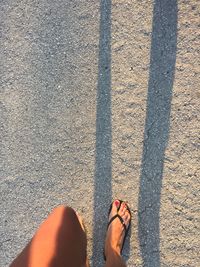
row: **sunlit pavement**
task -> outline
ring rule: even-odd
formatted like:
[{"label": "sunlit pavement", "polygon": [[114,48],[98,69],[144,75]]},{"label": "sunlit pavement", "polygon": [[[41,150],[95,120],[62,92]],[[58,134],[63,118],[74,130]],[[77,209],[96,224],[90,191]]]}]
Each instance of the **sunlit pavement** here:
[{"label": "sunlit pavement", "polygon": [[2,0],[0,6],[0,133],[1,137],[0,156],[0,266],[8,266],[32,236],[40,224],[54,207],[60,204],[66,204],[75,208],[83,216],[88,235],[88,252],[90,261],[94,267],[103,266],[103,245],[107,220],[107,213],[111,202],[115,197],[128,201],[132,211],[132,227],[123,254],[128,266],[168,267],[185,266],[196,267],[199,259],[199,228],[198,215],[200,202],[199,195],[199,100],[200,69],[199,52],[199,18],[200,6],[196,0],[130,1],[108,0],[96,1],[76,0],[40,1],[24,0],[20,1]]}]

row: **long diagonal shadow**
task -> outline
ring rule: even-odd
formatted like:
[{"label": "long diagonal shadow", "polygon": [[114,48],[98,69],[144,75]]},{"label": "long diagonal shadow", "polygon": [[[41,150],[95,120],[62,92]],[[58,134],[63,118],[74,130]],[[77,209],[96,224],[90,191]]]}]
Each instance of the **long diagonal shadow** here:
[{"label": "long diagonal shadow", "polygon": [[94,224],[93,233],[93,255],[92,259],[94,267],[102,266],[102,262],[103,250],[102,246],[105,234],[108,208],[111,202],[112,196],[111,178],[112,174],[111,151],[112,138],[111,125],[111,43],[111,0],[101,0],[100,9],[100,24],[99,47],[98,79],[97,90],[96,122],[96,152],[95,173],[94,196],[94,216],[93,220]]},{"label": "long diagonal shadow", "polygon": [[143,266],[156,267],[160,267],[160,238],[159,219],[163,170],[165,150],[167,145],[169,135],[171,102],[176,58],[177,34],[177,1],[159,0],[155,0],[154,4],[153,19],[153,27],[151,47],[150,70],[148,89],[147,107],[144,137],[143,155],[141,171],[138,209],[139,213],[139,240],[143,262]]}]

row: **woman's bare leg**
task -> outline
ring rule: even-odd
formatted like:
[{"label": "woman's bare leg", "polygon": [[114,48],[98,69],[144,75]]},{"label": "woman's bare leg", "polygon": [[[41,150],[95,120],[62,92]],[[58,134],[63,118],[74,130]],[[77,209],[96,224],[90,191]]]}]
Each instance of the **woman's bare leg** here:
[{"label": "woman's bare leg", "polygon": [[13,262],[10,267],[61,267],[65,266],[76,267],[81,267],[86,266],[87,257],[86,256],[86,234],[81,223],[80,218],[72,208],[63,206],[60,206],[53,210],[53,211],[45,221],[41,225],[31,241]]},{"label": "woman's bare leg", "polygon": [[[119,218],[115,218],[109,226],[107,232],[105,243],[105,252],[106,260],[105,267],[126,267],[126,265],[121,256],[121,250],[125,233],[124,228]],[[117,200],[113,203],[112,207],[111,214],[110,212],[109,220],[115,215],[118,213],[123,219],[125,223],[126,227],[127,225],[127,228],[130,222],[131,216],[128,210],[127,211],[127,206],[128,205],[123,202],[118,212],[117,209],[121,203]]]}]

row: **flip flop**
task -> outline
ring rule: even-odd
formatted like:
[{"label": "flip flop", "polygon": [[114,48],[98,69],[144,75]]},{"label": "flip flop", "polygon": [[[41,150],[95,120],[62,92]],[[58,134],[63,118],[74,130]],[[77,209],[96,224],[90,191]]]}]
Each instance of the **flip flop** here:
[{"label": "flip flop", "polygon": [[[117,217],[119,219],[122,224],[124,228],[125,234],[123,241],[122,247],[120,253],[122,254],[123,249],[126,238],[130,228],[131,217],[130,220],[130,223],[129,221],[128,228],[126,225],[122,217],[118,214],[118,212],[117,214],[113,216],[108,223],[107,227],[107,231],[109,226]],[[117,208],[117,212],[119,211],[121,206],[121,205],[124,201],[117,199],[114,201],[118,200],[120,203],[119,207]],[[113,203],[114,202],[112,202],[109,209],[108,216],[109,216],[112,209]],[[127,205],[127,209],[130,215],[131,216],[131,212],[129,207]],[[106,260],[105,251],[103,253],[104,256],[104,260]]]}]

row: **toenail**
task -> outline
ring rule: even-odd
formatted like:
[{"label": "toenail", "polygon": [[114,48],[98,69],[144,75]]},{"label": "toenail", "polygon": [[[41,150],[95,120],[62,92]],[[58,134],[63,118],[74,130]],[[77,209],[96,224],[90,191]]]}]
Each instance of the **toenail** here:
[{"label": "toenail", "polygon": [[117,200],[115,200],[115,206],[118,207],[119,207],[119,201]]}]

